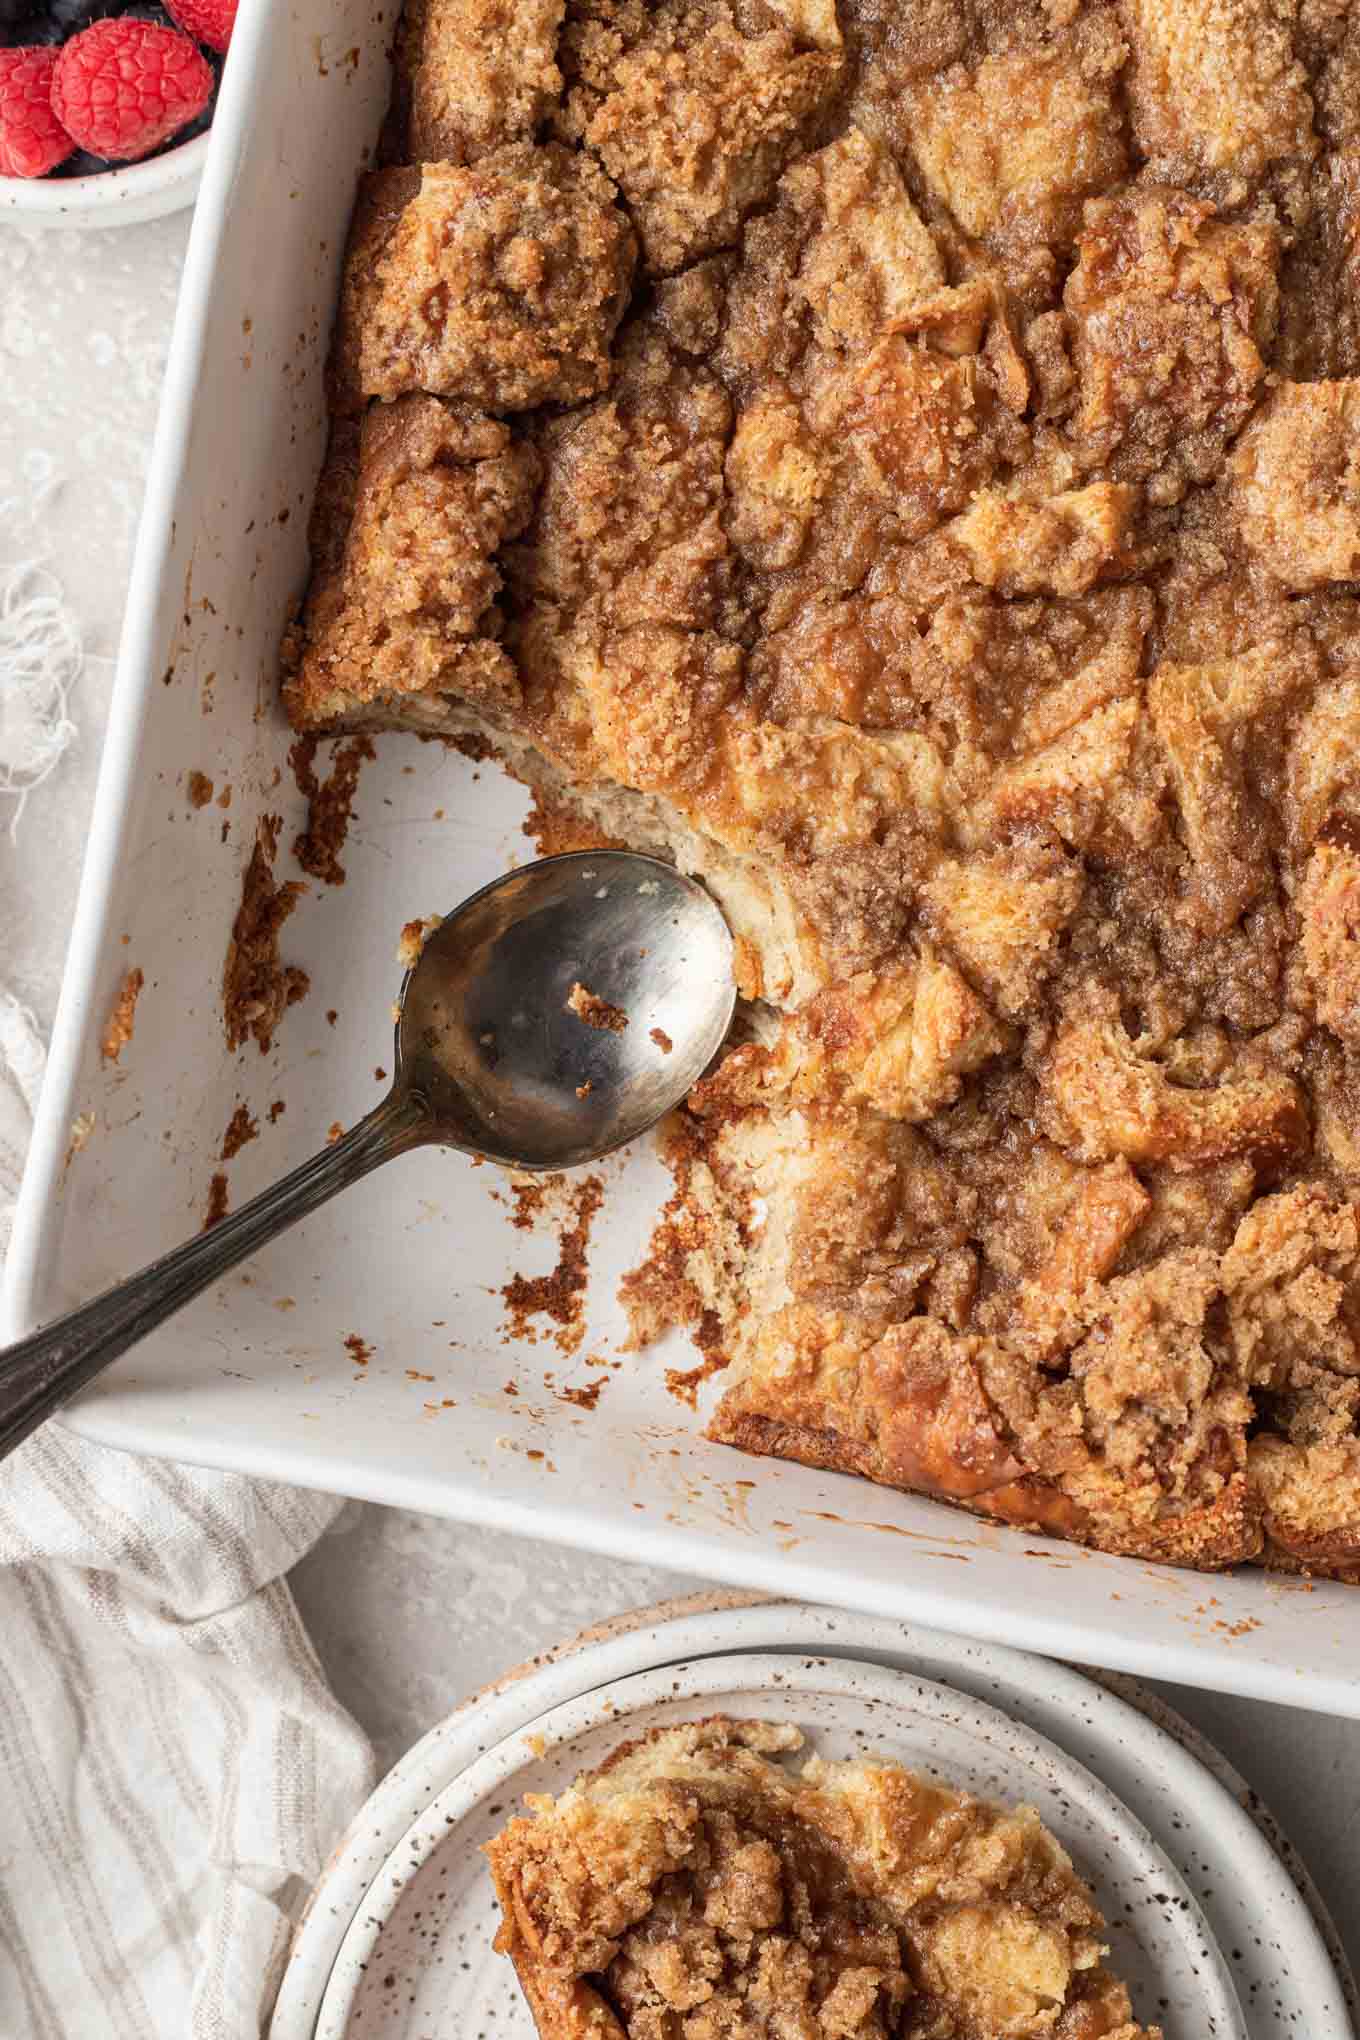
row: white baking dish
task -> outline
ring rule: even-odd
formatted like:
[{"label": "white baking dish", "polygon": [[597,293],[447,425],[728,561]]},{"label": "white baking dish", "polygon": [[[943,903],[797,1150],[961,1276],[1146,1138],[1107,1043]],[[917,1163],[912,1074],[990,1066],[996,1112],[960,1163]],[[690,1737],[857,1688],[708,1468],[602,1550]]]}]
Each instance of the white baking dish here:
[{"label": "white baking dish", "polygon": [[[391,0],[337,0],[322,36],[294,8],[245,2],[220,103],[192,239],[137,557],[103,774],[47,1088],[9,1263],[7,1321],[16,1333],[89,1295],[200,1224],[227,1123],[239,1099],[260,1116],[262,1133],[227,1169],[236,1204],[374,1103],[390,1054],[396,935],[406,919],[446,907],[527,851],[521,791],[436,745],[389,738],[363,776],[343,889],[313,889],[285,931],[284,955],[311,970],[312,994],[285,1019],[272,1055],[227,1055],[219,1015],[222,962],[257,816],[284,816],[281,876],[300,811],[274,691],[278,634],[305,571],[304,523],[323,441],[321,374],[347,213],[387,96]],[[1083,1660],[1360,1716],[1360,1596],[1342,1587],[1246,1576],[1218,1579],[1105,1557],[971,1520],[940,1505],[704,1444],[697,1419],[666,1391],[664,1367],[690,1364],[688,1349],[623,1358],[591,1413],[558,1398],[554,1388],[601,1378],[584,1356],[617,1353],[624,1326],[612,1296],[619,1273],[640,1255],[666,1179],[650,1151],[607,1166],[586,1338],[573,1362],[549,1342],[509,1344],[499,1285],[553,1265],[555,1239],[516,1231],[497,1173],[448,1154],[420,1153],[373,1177],[201,1301],[93,1388],[67,1419],[85,1436],[477,1520],[792,1595],[906,1617]],[[116,1065],[101,1065],[98,1038],[126,968],[145,972],[134,1039]],[[191,807],[184,781],[196,769],[231,790],[231,807]],[[356,1368],[344,1340],[355,1333],[376,1351]],[[93,1128],[68,1160],[73,1122]]]}]

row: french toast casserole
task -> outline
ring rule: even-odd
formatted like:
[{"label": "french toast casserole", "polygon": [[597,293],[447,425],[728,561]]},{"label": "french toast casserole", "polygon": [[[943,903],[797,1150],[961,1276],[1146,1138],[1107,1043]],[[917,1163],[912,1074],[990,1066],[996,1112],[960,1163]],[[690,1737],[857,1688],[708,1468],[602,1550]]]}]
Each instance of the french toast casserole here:
[{"label": "french toast casserole", "polygon": [[487,1846],[503,1917],[497,1947],[511,1957],[543,2040],[867,2040],[1160,2040],[1160,2029],[1133,2024],[1127,1988],[1104,1968],[1104,1921],[1066,1853],[1029,1807],[1006,1810],[884,1762],[806,1758],[796,1772],[779,1761],[801,1750],[803,1735],[793,1724],[716,1718],[655,1729],[620,1748],[556,1799],[531,1798],[532,1817],[517,1817]]},{"label": "french toast casserole", "polygon": [[332,436],[313,523],[313,580],[286,653],[288,711],[303,731],[406,729],[478,742],[605,840],[662,853],[704,878],[733,924],[750,1027],[682,1114],[674,1204],[628,1297],[638,1341],[685,1321],[728,1375],[709,1434],[743,1448],[857,1473],[1110,1550],[1211,1567],[1242,1561],[1360,1577],[1360,11],[1324,0],[408,0],[380,166],[364,179],[352,228],[331,369]]}]

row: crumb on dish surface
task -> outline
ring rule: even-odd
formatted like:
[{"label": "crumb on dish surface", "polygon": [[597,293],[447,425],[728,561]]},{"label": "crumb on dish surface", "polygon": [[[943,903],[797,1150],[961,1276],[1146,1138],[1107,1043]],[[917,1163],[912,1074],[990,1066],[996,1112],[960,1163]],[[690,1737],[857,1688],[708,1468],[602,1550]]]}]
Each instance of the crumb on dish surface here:
[{"label": "crumb on dish surface", "polygon": [[543,2040],[736,2040],[759,2031],[876,2040],[919,2032],[956,2040],[998,2035],[1027,2040],[1064,2032],[1155,2040],[1161,2029],[1134,2024],[1127,1988],[1105,1968],[1105,1923],[1070,1860],[1030,1807],[1004,1809],[889,1764],[802,1757],[803,1734],[791,1724],[716,1718],[655,1729],[626,1744],[554,1800],[539,1796],[486,1847],[503,1915],[496,1947],[512,1961]]},{"label": "crumb on dish surface", "polygon": [[242,880],[241,898],[233,926],[223,977],[223,1013],[228,1046],[233,1053],[253,1038],[263,1055],[271,1048],[274,1030],[286,1009],[304,997],[310,984],[305,970],[282,962],[279,947],[280,932],[306,888],[300,880],[275,881],[273,870],[282,822],[277,815],[263,817]]},{"label": "crumb on dish surface", "polygon": [[[595,1220],[604,1200],[604,1187],[601,1178],[593,1174],[561,1183],[565,1194],[559,1222],[556,1265],[545,1275],[530,1277],[517,1274],[501,1288],[511,1337],[534,1344],[539,1336],[538,1319],[544,1319],[554,1328],[549,1335],[564,1354],[575,1354],[584,1338],[591,1234]],[[542,1207],[546,1182],[519,1186],[516,1194],[519,1208],[514,1223],[527,1230]]]},{"label": "crumb on dish surface", "polygon": [[[397,950],[397,960],[405,970],[412,970],[418,962],[428,939],[441,923],[442,916],[435,915],[408,921],[402,929]],[[393,1018],[400,1018],[400,1009],[394,1005]]]},{"label": "crumb on dish surface", "polygon": [[306,825],[293,844],[293,854],[303,870],[320,882],[337,885],[345,883],[345,870],[340,860],[353,816],[353,802],[362,765],[376,756],[370,739],[360,734],[335,745],[328,776],[319,780],[314,763],[318,740],[307,736],[297,739],[290,753],[296,784],[309,803]]},{"label": "crumb on dish surface", "polygon": [[97,1122],[94,1113],[84,1110],[72,1119],[63,1167],[68,1168],[76,1156],[81,1153],[88,1144],[95,1130]]},{"label": "crumb on dish surface", "polygon": [[577,981],[572,984],[566,1002],[566,1009],[574,1014],[586,1025],[596,1030],[620,1033],[626,1030],[629,1023],[625,1012]]},{"label": "crumb on dish surface", "polygon": [[628,1295],[636,1342],[685,1322],[729,1384],[708,1429],[731,1446],[858,1474],[1034,1530],[1174,1563],[1360,1574],[1360,329],[1354,264],[1356,48],[1260,0],[1179,14],[1163,0],[1046,8],[781,0],[595,0],[582,11],[534,0],[507,23],[488,0],[412,0],[383,156],[355,214],[307,599],[287,649],[286,703],[302,733],[411,729],[504,761],[555,828],[673,858],[699,873],[727,913],[755,1025],[688,1099],[672,1151],[678,1194]]},{"label": "crumb on dish surface", "polygon": [[144,985],[144,972],[139,968],[133,967],[124,974],[101,1039],[101,1057],[104,1062],[118,1063],[123,1049],[133,1040],[137,1003]]},{"label": "crumb on dish surface", "polygon": [[201,1230],[207,1232],[227,1215],[229,1207],[229,1183],[225,1172],[218,1170],[210,1178],[209,1198]]},{"label": "crumb on dish surface", "polygon": [[259,1136],[259,1122],[243,1100],[235,1108],[224,1133],[220,1153],[221,1160],[225,1162],[234,1158],[244,1146]]}]

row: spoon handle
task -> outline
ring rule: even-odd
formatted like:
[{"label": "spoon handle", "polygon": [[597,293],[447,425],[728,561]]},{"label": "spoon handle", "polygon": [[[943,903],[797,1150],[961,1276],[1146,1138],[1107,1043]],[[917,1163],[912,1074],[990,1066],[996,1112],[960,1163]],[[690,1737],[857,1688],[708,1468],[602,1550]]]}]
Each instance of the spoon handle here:
[{"label": "spoon handle", "polygon": [[425,1105],[400,1088],[343,1136],[229,1216],[109,1290],[0,1352],[0,1459],[7,1455],[72,1394],[204,1289],[278,1234],[386,1161],[428,1139],[431,1118]]}]

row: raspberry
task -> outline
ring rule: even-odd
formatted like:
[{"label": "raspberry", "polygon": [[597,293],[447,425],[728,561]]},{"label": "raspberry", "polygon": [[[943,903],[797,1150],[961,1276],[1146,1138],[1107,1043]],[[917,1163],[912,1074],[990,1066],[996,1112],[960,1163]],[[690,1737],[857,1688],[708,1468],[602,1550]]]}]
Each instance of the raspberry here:
[{"label": "raspberry", "polygon": [[167,10],[180,27],[197,41],[223,54],[229,46],[237,10],[237,0],[166,0]]},{"label": "raspberry", "polygon": [[76,144],[101,158],[132,161],[149,153],[201,113],[213,90],[213,74],[206,60],[185,34],[155,24],[127,16],[98,20],[67,43],[58,54],[52,82],[52,108]]},{"label": "raspberry", "polygon": [[73,153],[74,143],[62,127],[51,105],[52,80],[58,56],[53,49],[21,47],[0,51],[0,176],[34,178],[43,176]]}]

